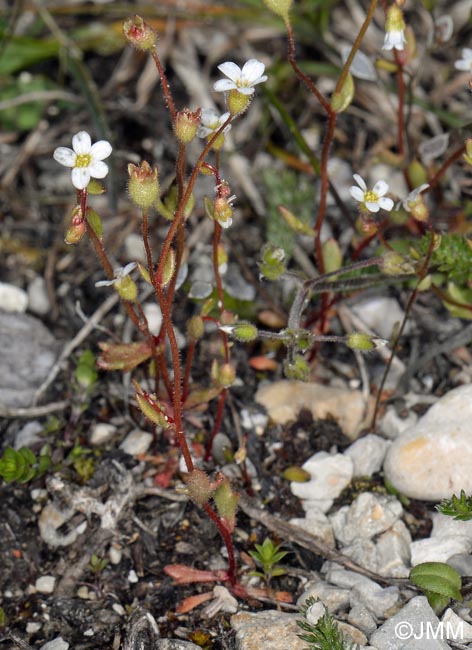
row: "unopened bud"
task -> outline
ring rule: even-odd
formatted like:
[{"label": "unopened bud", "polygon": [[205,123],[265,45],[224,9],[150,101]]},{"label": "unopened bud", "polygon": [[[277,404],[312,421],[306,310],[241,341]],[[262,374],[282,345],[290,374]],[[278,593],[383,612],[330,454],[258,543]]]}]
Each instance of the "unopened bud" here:
[{"label": "unopened bud", "polygon": [[308,381],[310,372],[310,367],[308,363],[302,355],[295,355],[293,361],[286,360],[283,365],[285,375],[288,379],[304,381]]},{"label": "unopened bud", "polygon": [[228,388],[234,383],[235,377],[235,370],[233,366],[229,363],[225,363],[219,368],[218,377],[218,384],[224,388]]},{"label": "unopened bud", "polygon": [[80,241],[84,234],[86,229],[86,224],[80,206],[76,206],[73,210],[71,216],[71,224],[66,233],[65,238],[65,243],[71,245],[76,244]]},{"label": "unopened bud", "polygon": [[158,196],[159,191],[158,172],[157,166],[153,168],[144,160],[139,167],[131,163],[128,166],[129,181],[128,184],[128,190],[131,200],[140,208],[146,209],[152,206]]},{"label": "unopened bud", "polygon": [[[464,160],[470,165],[472,165],[472,138],[467,138],[465,144],[466,148],[466,152],[463,156]],[[472,86],[471,89],[472,91]]]},{"label": "unopened bud", "polygon": [[186,490],[190,498],[201,507],[204,506],[213,495],[220,482],[221,481],[216,481],[212,482],[204,471],[199,469],[195,469],[184,477],[186,485]]},{"label": "unopened bud", "polygon": [[248,107],[252,98],[248,95],[243,94],[238,91],[233,89],[228,94],[227,105],[231,115],[232,116],[238,115],[244,112]]},{"label": "unopened bud", "polygon": [[204,321],[200,316],[196,315],[189,319],[187,326],[188,333],[190,338],[197,340],[203,336],[204,332]]},{"label": "unopened bud", "polygon": [[220,330],[228,334],[232,337],[239,341],[244,342],[249,342],[254,340],[257,338],[258,332],[257,328],[251,323],[246,321],[241,321],[231,325],[220,326]]},{"label": "unopened bud", "polygon": [[266,244],[262,250],[262,263],[259,265],[261,273],[265,278],[271,281],[278,280],[282,274],[286,272],[286,264],[285,260],[286,256],[285,252],[282,248],[274,246],[270,244]]},{"label": "unopened bud", "polygon": [[267,7],[271,11],[282,18],[286,23],[288,20],[288,15],[292,4],[292,0],[264,0],[264,3]]},{"label": "unopened bud", "polygon": [[175,271],[176,264],[175,253],[173,249],[171,248],[168,253],[165,261],[162,275],[161,286],[166,287],[171,281]]},{"label": "unopened bud", "polygon": [[192,112],[188,109],[184,109],[177,113],[175,125],[175,132],[178,139],[181,143],[186,144],[190,142],[195,138],[201,119],[201,108],[194,112]]},{"label": "unopened bud", "polygon": [[352,349],[363,352],[372,350],[387,344],[385,340],[365,333],[359,332],[353,332],[348,335],[346,342],[347,346]]},{"label": "unopened bud", "polygon": [[227,199],[223,197],[217,197],[214,202],[213,207],[213,213],[215,221],[219,223],[222,228],[226,228],[230,227],[232,223],[233,209]]},{"label": "unopened bud", "polygon": [[149,51],[155,48],[157,40],[157,35],[151,26],[143,21],[142,17],[136,15],[131,18],[126,19],[123,23],[123,33],[128,42],[137,49],[143,51]]},{"label": "unopened bud", "polygon": [[169,427],[169,421],[163,409],[158,401],[152,396],[144,392],[136,381],[134,383],[136,391],[136,399],[139,407],[145,417],[155,424],[164,428]]}]

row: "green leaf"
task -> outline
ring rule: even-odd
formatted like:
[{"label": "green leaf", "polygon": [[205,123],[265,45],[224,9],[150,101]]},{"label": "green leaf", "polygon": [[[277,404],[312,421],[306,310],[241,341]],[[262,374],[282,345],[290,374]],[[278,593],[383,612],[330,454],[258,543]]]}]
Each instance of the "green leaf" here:
[{"label": "green leaf", "polygon": [[437,594],[461,601],[462,597],[460,590],[462,585],[462,580],[460,575],[454,568],[447,564],[439,562],[427,562],[418,565],[413,568],[410,573],[410,580],[426,592]]}]

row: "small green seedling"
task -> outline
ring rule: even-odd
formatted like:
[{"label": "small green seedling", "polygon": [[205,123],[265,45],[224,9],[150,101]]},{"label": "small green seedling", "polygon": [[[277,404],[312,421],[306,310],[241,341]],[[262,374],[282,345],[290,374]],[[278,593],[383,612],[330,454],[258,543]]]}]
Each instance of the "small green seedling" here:
[{"label": "small green seedling", "polygon": [[8,446],[0,458],[0,475],[6,483],[16,481],[21,483],[25,483],[44,474],[49,468],[51,464],[51,458],[47,452],[42,453],[37,457],[29,448],[23,447],[18,450],[16,450]]},{"label": "small green seedling", "polygon": [[298,637],[309,644],[307,650],[352,650],[355,646],[346,641],[335,620],[327,613],[320,617],[316,623],[311,623],[308,619],[310,609],[318,600],[314,597],[309,597],[301,607],[301,613],[304,618],[297,621],[298,626],[303,630],[303,634],[298,634]]},{"label": "small green seedling", "polygon": [[249,551],[250,555],[254,560],[262,569],[262,571],[251,571],[249,575],[261,577],[265,582],[268,587],[272,578],[284,575],[287,572],[277,564],[287,555],[288,551],[281,551],[279,545],[274,544],[270,538],[266,538],[262,544],[255,544],[256,551]]},{"label": "small green seedling", "polygon": [[445,499],[435,508],[444,515],[451,516],[456,520],[467,521],[472,519],[472,496],[466,496],[465,490],[462,490],[458,498],[455,494],[449,499]]},{"label": "small green seedling", "polygon": [[88,567],[89,571],[96,576],[99,576],[108,564],[108,560],[104,558],[101,558],[94,554],[92,554]]},{"label": "small green seedling", "polygon": [[430,605],[437,615],[446,608],[452,598],[458,601],[462,601],[461,587],[462,585],[461,577],[455,569],[446,563],[438,562],[427,562],[416,565],[411,571],[409,576],[412,583],[421,588],[427,598]]}]

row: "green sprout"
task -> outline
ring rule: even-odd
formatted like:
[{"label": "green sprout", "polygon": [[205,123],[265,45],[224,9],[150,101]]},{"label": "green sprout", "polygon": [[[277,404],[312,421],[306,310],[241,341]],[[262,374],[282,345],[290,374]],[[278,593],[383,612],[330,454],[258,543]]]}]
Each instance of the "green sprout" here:
[{"label": "green sprout", "polygon": [[96,576],[99,576],[108,564],[108,560],[104,558],[101,558],[94,554],[91,555],[90,561],[88,565],[88,570]]},{"label": "green sprout", "polygon": [[288,551],[281,551],[279,545],[274,544],[270,538],[266,538],[262,544],[255,544],[256,551],[249,551],[250,555],[254,560],[262,569],[261,571],[251,571],[249,575],[261,577],[265,582],[268,587],[272,578],[284,575],[287,572],[277,564],[287,555]]},{"label": "green sprout", "polygon": [[435,508],[444,515],[451,516],[457,520],[466,521],[472,519],[472,496],[466,496],[465,490],[462,490],[458,498],[455,494],[449,499],[444,499]]},{"label": "green sprout", "polygon": [[0,458],[0,475],[6,483],[16,481],[21,483],[25,483],[43,475],[49,469],[52,461],[46,448],[42,451],[38,457],[28,448],[24,447],[16,450],[8,446]]},{"label": "green sprout", "polygon": [[354,646],[346,641],[335,620],[327,613],[320,617],[316,623],[309,622],[308,617],[310,609],[318,600],[314,596],[307,598],[300,610],[304,619],[297,621],[298,626],[302,629],[304,633],[298,635],[301,639],[309,644],[307,650],[352,650]]}]

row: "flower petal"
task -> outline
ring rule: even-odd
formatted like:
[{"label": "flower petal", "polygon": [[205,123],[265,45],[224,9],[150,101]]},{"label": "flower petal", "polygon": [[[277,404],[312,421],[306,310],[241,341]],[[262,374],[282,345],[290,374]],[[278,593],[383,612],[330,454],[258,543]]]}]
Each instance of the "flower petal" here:
[{"label": "flower petal", "polygon": [[112,280],[104,280],[98,281],[95,283],[95,287],[111,286],[114,285],[114,284],[116,280],[114,279]]},{"label": "flower petal", "polygon": [[379,180],[374,186],[372,191],[380,197],[383,196],[387,193],[389,189],[389,185],[384,181],[383,180]]},{"label": "flower petal", "polygon": [[230,79],[235,82],[241,79],[242,72],[239,66],[232,62],[226,62],[219,65],[218,68],[222,73]]},{"label": "flower petal", "polygon": [[349,191],[350,191],[351,196],[357,201],[362,202],[364,201],[364,192],[359,187],[355,186],[351,186]]},{"label": "flower petal", "polygon": [[90,153],[93,159],[101,161],[110,156],[112,150],[112,146],[107,140],[101,140],[93,144],[91,148]]},{"label": "flower petal", "polygon": [[73,150],[78,154],[86,154],[90,153],[91,147],[91,138],[89,134],[85,131],[81,131],[73,136],[72,141]]},{"label": "flower petal", "polygon": [[363,178],[358,174],[354,174],[353,177],[354,179],[362,189],[362,190],[367,191],[367,186]]},{"label": "flower petal", "polygon": [[248,87],[243,86],[238,88],[237,89],[237,90],[240,94],[248,96],[253,94],[255,91],[255,90],[252,86]]},{"label": "flower petal", "polygon": [[244,65],[242,69],[242,77],[247,81],[251,83],[255,82],[257,79],[261,78],[264,73],[265,65],[261,62],[256,59],[249,59]]},{"label": "flower petal", "polygon": [[210,108],[203,108],[201,114],[201,122],[202,126],[207,127],[213,129],[219,122],[219,117],[218,113],[214,110]]},{"label": "flower petal", "polygon": [[54,150],[53,157],[58,163],[67,167],[74,167],[76,160],[76,153],[72,149],[64,147],[59,147]]},{"label": "flower petal", "polygon": [[380,197],[378,201],[378,203],[383,210],[389,211],[393,209],[394,203],[392,199],[387,197]]},{"label": "flower petal", "polygon": [[364,203],[368,211],[376,213],[380,210],[378,202],[371,202],[369,201]]},{"label": "flower petal", "polygon": [[91,175],[88,168],[74,168],[72,171],[72,183],[76,189],[81,190],[86,188],[90,180]]},{"label": "flower petal", "polygon": [[235,83],[229,79],[223,79],[216,82],[215,82],[213,87],[215,91],[219,92],[228,91],[233,89],[237,89],[237,87]]},{"label": "flower petal", "polygon": [[100,179],[105,177],[108,173],[108,165],[100,160],[94,161],[88,166],[87,171],[90,177]]}]

